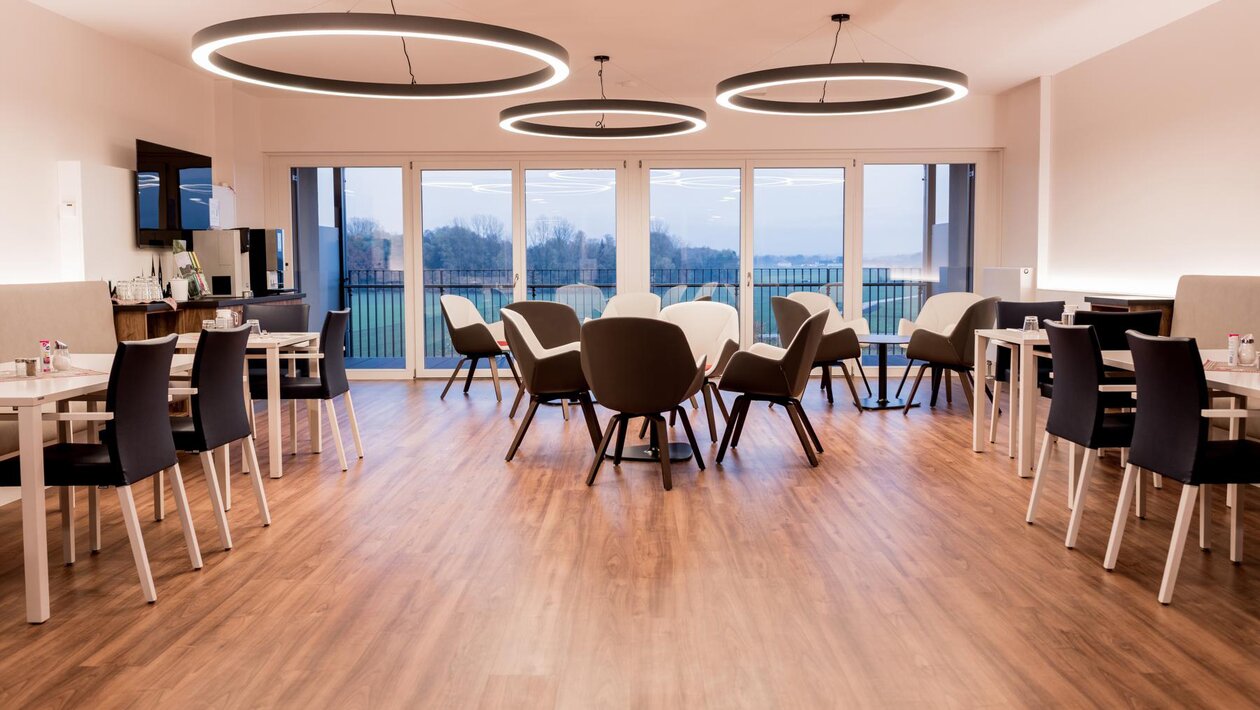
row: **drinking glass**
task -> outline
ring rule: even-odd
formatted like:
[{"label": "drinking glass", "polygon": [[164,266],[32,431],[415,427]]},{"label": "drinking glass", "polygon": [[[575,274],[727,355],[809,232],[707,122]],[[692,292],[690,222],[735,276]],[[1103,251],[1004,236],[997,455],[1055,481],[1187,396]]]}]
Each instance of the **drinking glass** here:
[{"label": "drinking glass", "polygon": [[216,329],[217,325],[217,321],[214,319],[206,319],[201,322],[201,326],[202,330],[212,330]]},{"label": "drinking glass", "polygon": [[1037,316],[1030,315],[1025,317],[1023,327],[1023,331],[1039,331],[1039,322]]}]

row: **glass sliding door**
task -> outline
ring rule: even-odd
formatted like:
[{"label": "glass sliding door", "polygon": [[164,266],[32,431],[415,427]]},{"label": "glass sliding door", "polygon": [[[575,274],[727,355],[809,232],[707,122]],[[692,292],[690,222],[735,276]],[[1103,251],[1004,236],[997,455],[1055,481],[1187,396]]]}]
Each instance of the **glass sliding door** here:
[{"label": "glass sliding door", "polygon": [[512,170],[421,170],[421,213],[423,248],[423,299],[424,369],[453,368],[459,357],[452,348],[440,305],[441,295],[452,294],[471,299],[487,322],[498,321],[500,307],[513,301],[514,276],[512,238]]},{"label": "glass sliding door", "polygon": [[406,314],[404,278],[403,175],[402,167],[318,167],[291,169],[294,198],[294,230],[297,237],[299,280],[311,306],[312,328],[318,328],[327,310],[349,308],[351,312],[346,347],[347,367],[367,369],[400,369],[406,366]]},{"label": "glass sliding door", "polygon": [[845,211],[845,169],[840,167],[762,168],[753,168],[752,332],[754,341],[782,345],[771,307],[771,298],[797,291],[819,291],[831,297],[843,313],[844,305]]},{"label": "glass sliding door", "polygon": [[526,299],[556,301],[571,305],[582,319],[599,316],[603,312],[606,302],[616,291],[616,171],[612,169],[526,169],[524,190],[526,235],[525,268]]},{"label": "glass sliding door", "polygon": [[938,293],[972,290],[973,278],[974,164],[867,164],[863,173],[863,311],[874,333],[897,334],[901,319],[913,321],[927,298]]},{"label": "glass sliding door", "polygon": [[737,168],[700,169],[651,169],[649,177],[649,281],[652,292],[662,296],[662,307],[706,296],[739,308],[741,217],[740,189],[741,170]]}]

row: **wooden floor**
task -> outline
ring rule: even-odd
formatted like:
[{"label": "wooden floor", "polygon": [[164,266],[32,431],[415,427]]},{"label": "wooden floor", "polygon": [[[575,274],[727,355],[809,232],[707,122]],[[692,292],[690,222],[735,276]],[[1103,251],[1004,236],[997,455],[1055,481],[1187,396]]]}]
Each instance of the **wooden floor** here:
[{"label": "wooden floor", "polygon": [[1147,520],[1131,522],[1118,569],[1108,574],[1100,566],[1119,481],[1114,456],[1100,466],[1076,551],[1065,549],[1064,452],[1058,452],[1037,526],[1023,521],[1031,480],[1017,478],[1002,446],[981,456],[970,452],[970,421],[960,394],[952,407],[858,414],[849,404],[828,408],[812,387],[806,405],[826,449],[818,469],[808,468],[783,410],[752,410],[742,443],[722,468],[676,464],[669,494],[652,464],[606,465],[593,489],[582,484],[591,449],[579,416],[565,424],[556,408],[543,408],[514,463],[502,461],[516,425],[505,417],[513,390],[497,405],[488,382],[439,402],[440,382],[357,383],[354,389],[369,457],[340,472],[333,449],[289,457],[282,480],[267,481],[274,526],[259,528],[246,477],[235,477],[234,550],[221,551],[196,458],[184,463],[206,565],[200,572],[189,569],[176,515],[154,523],[148,486],[137,492],[159,596],[156,606],[143,603],[114,494],[104,495],[105,550],[62,567],[56,494],[49,496],[52,619],[40,627],[24,624],[19,510],[11,504],[0,513],[0,702],[3,707],[585,708],[1080,707],[1246,707],[1260,700],[1260,538],[1244,567],[1228,562],[1223,494],[1215,496],[1215,552],[1188,549],[1172,607],[1155,601],[1179,489],[1175,482],[1152,494]]}]

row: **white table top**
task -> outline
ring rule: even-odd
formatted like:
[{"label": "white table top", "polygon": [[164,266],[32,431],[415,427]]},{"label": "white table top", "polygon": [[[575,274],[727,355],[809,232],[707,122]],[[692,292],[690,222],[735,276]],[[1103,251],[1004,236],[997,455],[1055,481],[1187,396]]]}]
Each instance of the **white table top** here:
[{"label": "white table top", "polygon": [[[70,361],[74,367],[93,370],[104,374],[95,374],[65,377],[53,377],[47,376],[0,382],[0,406],[22,407],[39,405],[77,397],[99,391],[107,387],[114,354],[73,354]],[[172,364],[172,372],[190,371],[194,358],[188,355],[175,355]]]},{"label": "white table top", "polygon": [[[248,349],[279,349],[318,340],[320,333],[314,332],[281,333],[277,332],[259,335],[250,334],[248,342]],[[199,340],[200,332],[180,334],[177,343],[177,350],[195,350]]]},{"label": "white table top", "polygon": [[[1252,372],[1205,371],[1205,378],[1208,386],[1214,389],[1241,395],[1260,397],[1260,370]],[[1103,360],[1106,365],[1128,370],[1134,370],[1131,351],[1103,351]],[[1228,351],[1223,349],[1200,350],[1202,358],[1225,363],[1228,357]]]},{"label": "white table top", "polygon": [[976,331],[977,335],[993,340],[1020,345],[1043,345],[1049,343],[1048,337],[1044,329],[1035,331],[1025,331],[1021,329],[1009,328],[995,328],[991,329],[980,329]]}]

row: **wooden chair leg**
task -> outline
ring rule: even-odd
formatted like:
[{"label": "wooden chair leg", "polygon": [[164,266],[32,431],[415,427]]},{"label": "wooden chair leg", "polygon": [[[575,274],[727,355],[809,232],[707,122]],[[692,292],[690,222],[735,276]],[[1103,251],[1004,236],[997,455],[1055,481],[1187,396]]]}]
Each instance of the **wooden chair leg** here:
[{"label": "wooden chair leg", "polygon": [[522,422],[515,435],[505,458],[505,461],[511,461],[523,440],[524,436],[532,421],[539,405],[539,401],[535,398],[531,398],[530,404],[527,408]]},{"label": "wooden chair leg", "polygon": [[467,395],[474,377],[476,368],[480,360],[477,356],[470,359],[469,369],[466,376],[463,391]]},{"label": "wooden chair leg", "polygon": [[834,404],[833,385],[831,369],[829,365],[824,365],[822,368],[822,387],[826,395],[828,404]]},{"label": "wooden chair leg", "polygon": [[864,369],[861,356],[859,355],[855,360],[856,367],[863,381],[868,397],[873,396],[873,392]]},{"label": "wooden chair leg", "polygon": [[913,367],[913,360],[908,360],[903,370],[903,375],[899,383],[895,396],[900,397],[910,372]]},{"label": "wooden chair leg", "polygon": [[271,517],[263,483],[263,479],[258,461],[255,443],[252,435],[245,438],[245,442],[249,458],[251,462],[250,473],[262,524],[265,528],[271,524]]},{"label": "wooden chair leg", "polygon": [[741,396],[735,399],[730,412],[731,416],[727,420],[725,429],[715,461],[720,464],[724,457],[733,435],[733,431],[740,420],[742,409],[747,405],[747,401],[745,397]]},{"label": "wooden chair leg", "polygon": [[489,365],[497,402],[501,402],[502,400],[499,374],[498,370],[497,359],[496,357],[490,357],[488,360]]},{"label": "wooden chair leg", "polygon": [[564,421],[568,422],[570,417],[569,406],[569,401],[566,399],[561,399],[560,406],[561,406],[562,416]]},{"label": "wooden chair leg", "polygon": [[298,402],[295,400],[289,400],[288,407],[289,435],[291,442],[291,455],[295,456],[299,453],[298,446],[297,428],[298,410]]},{"label": "wooden chair leg", "polygon": [[1117,560],[1128,516],[1128,510],[1136,488],[1140,488],[1142,471],[1131,465],[1126,465],[1123,478],[1119,497],[1103,565],[1106,570],[1114,570]]},{"label": "wooden chair leg", "polygon": [[819,439],[802,405],[799,401],[790,402],[788,407],[795,407],[801,421],[817,453],[823,453],[823,448]]},{"label": "wooden chair leg", "polygon": [[719,388],[716,382],[710,381],[709,386],[712,390],[712,394],[724,421],[729,420],[729,413]]},{"label": "wooden chair leg", "polygon": [[952,404],[952,383],[953,375],[951,370],[945,370],[943,376],[944,390],[947,404]]},{"label": "wooden chair leg", "polygon": [[731,442],[731,448],[737,447],[741,439],[747,416],[749,412],[752,400],[748,398],[738,417],[735,427]]},{"label": "wooden chair leg", "polygon": [[222,497],[217,473],[212,452],[201,452],[200,457],[211,503],[218,527],[222,546],[224,550],[230,550],[232,546],[230,530]]},{"label": "wooden chair leg", "polygon": [[75,564],[76,559],[75,519],[75,493],[73,487],[63,486],[59,488],[59,503],[61,519],[61,526],[63,553],[63,563],[68,566]]},{"label": "wooden chair leg", "polygon": [[1199,495],[1199,545],[1202,550],[1211,550],[1211,498],[1212,486],[1202,486]]},{"label": "wooden chair leg", "polygon": [[1163,488],[1163,478],[1161,475],[1152,472],[1152,482],[1153,488],[1158,490]]},{"label": "wooden chair leg", "polygon": [[1042,448],[1035,474],[1033,486],[1026,515],[1027,524],[1033,524],[1035,520],[1035,513],[1037,505],[1046,481],[1045,469],[1050,455],[1052,435],[1047,430],[1043,437]]},{"label": "wooden chair leg", "polygon": [[691,405],[693,410],[699,409],[699,405],[696,396],[692,395],[689,399]]},{"label": "wooden chair leg", "polygon": [[1160,603],[1170,605],[1192,519],[1198,486],[1183,485],[1177,516],[1174,526],[1164,573],[1158,597]]},{"label": "wooden chair leg", "polygon": [[461,357],[446,384],[441,394],[440,399],[444,399],[456,378],[458,377],[460,370],[467,359],[466,357]]},{"label": "wooden chair leg", "polygon": [[840,361],[839,366],[850,390],[853,402],[859,413],[863,413],[864,411],[850,371],[844,363]]},{"label": "wooden chair leg", "polygon": [[803,425],[796,407],[789,405],[785,407],[787,412],[811,466],[817,467],[818,463],[818,459],[816,454]]},{"label": "wooden chair leg", "polygon": [[203,565],[202,558],[194,527],[179,464],[175,464],[170,470],[171,474],[171,485],[175,500],[177,512],[180,520],[190,561],[194,569],[201,569]]},{"label": "wooden chair leg", "polygon": [[625,418],[620,415],[616,415],[611,419],[607,428],[595,452],[594,460],[586,481],[586,485],[592,486],[596,478],[598,472],[601,466],[613,434],[614,429],[618,426],[619,421],[624,428],[625,422]]},{"label": "wooden chair leg", "polygon": [[155,521],[162,521],[165,517],[165,500],[164,496],[165,488],[165,471],[160,471],[153,476],[153,508]]},{"label": "wooden chair leg", "polygon": [[1244,504],[1243,498],[1244,492],[1247,487],[1236,484],[1230,484],[1230,488],[1234,490],[1234,497],[1233,504],[1230,509],[1230,560],[1239,565],[1243,560],[1243,529],[1242,525]]},{"label": "wooden chair leg", "polygon": [[1075,494],[1077,483],[1078,459],[1079,461],[1078,448],[1075,443],[1069,443],[1068,452],[1069,460],[1068,473],[1067,506],[1069,510],[1075,505]]},{"label": "wooden chair leg", "polygon": [[518,387],[515,399],[509,413],[509,419],[513,419],[524,396],[525,392],[524,387]]},{"label": "wooden chair leg", "polygon": [[[1017,383],[1012,382],[1008,384],[1008,411],[1010,418],[1008,422],[1007,433],[1007,448],[1008,458],[1015,459],[1017,455],[1015,436],[1017,428],[1017,418],[1018,388]],[[1035,416],[1035,402],[1028,404],[1034,408],[1033,412]],[[993,399],[997,399],[996,392]],[[1072,467],[1076,466],[1073,462]]]},{"label": "wooden chair leg", "polygon": [[1081,520],[1083,516],[1084,505],[1093,471],[1097,458],[1090,449],[1086,449],[1083,457],[1084,459],[1076,491],[1075,500],[1071,514],[1068,530],[1065,539],[1065,546],[1069,548],[1075,548]]},{"label": "wooden chair leg", "polygon": [[[968,411],[972,411],[974,406],[974,400],[979,394],[976,390],[976,382],[969,371],[963,371],[958,375],[965,399],[967,403]],[[950,371],[945,370],[948,382],[948,375]],[[947,403],[951,401],[947,396]]]},{"label": "wooden chair leg", "polygon": [[714,412],[714,405],[709,384],[707,382],[701,387],[710,438],[712,442],[717,442],[716,423]]},{"label": "wooden chair leg", "polygon": [[663,486],[666,491],[672,490],[672,478],[668,432],[668,427],[663,417],[659,417],[654,420],[658,439],[658,455],[660,464]]},{"label": "wooden chair leg", "polygon": [[648,430],[650,425],[650,419],[644,417],[639,433],[639,438],[642,439],[648,434]]},{"label": "wooden chair leg", "polygon": [[221,483],[221,491],[223,498],[223,506],[225,511],[230,511],[232,506],[231,491],[231,454],[230,445],[225,445],[220,449],[221,457],[221,463],[217,464],[219,474]]},{"label": "wooden chair leg", "polygon": [[364,449],[362,443],[356,415],[352,400],[351,392],[348,389],[343,395],[353,440],[355,444],[357,454],[360,459],[364,458]]},{"label": "wooden chair leg", "polygon": [[141,587],[146,602],[153,603],[157,598],[153,579],[139,521],[131,486],[118,486],[117,491],[122,513]]},{"label": "wooden chair leg", "polygon": [[928,364],[924,364],[920,368],[908,397],[906,400],[906,405],[903,409],[903,416],[908,416],[911,406],[914,402],[915,396],[920,385],[922,378],[929,366]]},{"label": "wooden chair leg", "polygon": [[696,440],[690,421],[685,412],[682,412],[679,417],[683,423],[683,427],[689,443],[693,451],[693,456],[699,469],[704,471],[705,467],[700,448]]},{"label": "wooden chair leg", "polygon": [[101,532],[99,502],[99,488],[95,486],[88,486],[88,510],[90,550],[93,553],[99,552],[101,548]]},{"label": "wooden chair leg", "polygon": [[994,399],[991,407],[990,418],[989,438],[988,440],[991,445],[996,443],[998,424],[999,410],[999,406],[1002,384],[1000,381],[995,380],[993,384]]},{"label": "wooden chair leg", "polygon": [[521,387],[521,379],[513,357],[510,353],[504,353],[504,358],[510,370],[511,374],[518,389]]},{"label": "wooden chair leg", "polygon": [[332,399],[327,399],[325,404],[329,421],[329,425],[337,454],[339,463],[343,472],[348,470],[345,454],[340,432],[339,423],[336,415],[334,403]]},{"label": "wooden chair leg", "polygon": [[598,420],[590,394],[586,392],[582,392],[578,396],[579,405],[582,411],[592,443],[593,448],[598,446],[601,435],[600,426]]}]

